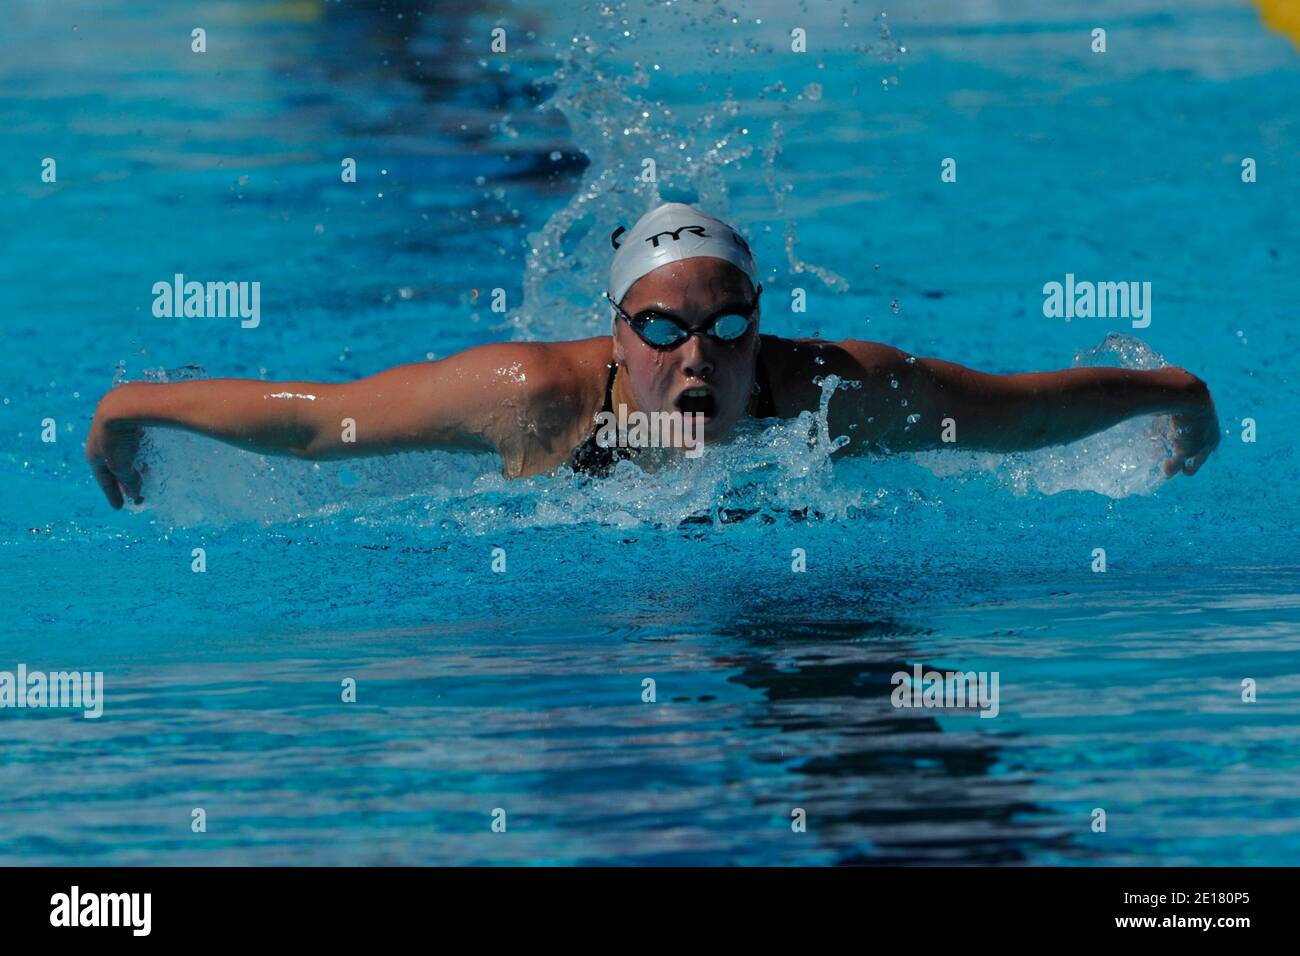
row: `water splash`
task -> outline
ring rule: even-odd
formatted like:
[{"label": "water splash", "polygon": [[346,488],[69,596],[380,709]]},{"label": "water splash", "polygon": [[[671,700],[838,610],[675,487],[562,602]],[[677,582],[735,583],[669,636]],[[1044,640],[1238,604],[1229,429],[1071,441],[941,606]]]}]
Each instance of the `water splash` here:
[{"label": "water splash", "polygon": [[576,38],[551,79],[556,88],[546,107],[561,110],[570,124],[574,141],[590,161],[574,197],[536,232],[529,235],[521,308],[509,318],[517,339],[550,340],[597,334],[607,328],[607,311],[599,304],[612,249],[609,236],[620,225],[629,227],[642,213],[660,202],[665,188],[693,195],[699,204],[716,213],[728,207],[725,181],[717,170],[750,151],[738,132],[718,133],[714,125],[735,112],[735,104],[727,101],[683,126],[672,107],[637,93],[649,85],[647,73],[638,62],[630,76],[618,75],[599,54],[612,55],[613,49],[585,36]]},{"label": "water splash", "polygon": [[800,520],[809,515],[841,517],[866,504],[862,490],[836,482],[832,456],[848,439],[828,433],[827,408],[835,390],[849,386],[830,375],[823,383],[820,409],[789,420],[749,421],[725,444],[707,445],[700,459],[676,458],[660,471],[645,471],[635,462],[621,461],[608,478],[594,479],[561,469],[555,474],[523,479],[505,479],[491,456],[432,452],[333,462],[311,462],[263,456],[175,430],[149,430],[142,453],[145,506],[161,523],[174,527],[223,526],[250,521],[266,525],[342,520],[375,527],[438,527],[480,534],[501,530],[587,524],[673,528],[684,522],[722,523],[762,513],[766,519]]},{"label": "water splash", "polygon": [[797,239],[797,229],[793,220],[785,217],[785,195],[788,190],[777,184],[777,161],[780,154],[784,128],[778,120],[772,123],[772,140],[764,149],[764,179],[777,214],[785,219],[784,248],[791,272],[795,274],[807,272],[817,277],[829,288],[837,292],[847,292],[850,287],[846,279],[831,271],[805,261],[799,257],[796,251]]},{"label": "water splash", "polygon": [[[610,234],[620,226],[629,227],[644,213],[663,201],[687,201],[732,222],[748,237],[763,265],[761,220],[783,220],[784,250],[791,275],[811,273],[836,292],[849,289],[846,279],[796,254],[797,228],[784,203],[792,184],[778,181],[777,163],[785,130],[781,122],[765,118],[773,110],[801,115],[795,100],[821,101],[821,84],[807,84],[797,96],[782,101],[786,88],[778,81],[743,102],[729,88],[693,103],[735,61],[774,50],[744,33],[735,34],[740,18],[717,5],[679,4],[657,8],[652,27],[626,5],[603,3],[598,7],[599,35],[576,34],[547,83],[554,91],[541,108],[558,110],[568,123],[575,146],[590,160],[572,199],[528,237],[522,306],[508,319],[516,339],[549,340],[599,335],[608,329],[609,315],[601,297],[612,252]],[[730,195],[733,183],[745,179],[745,162],[759,154],[771,204],[732,216]],[[680,87],[655,96],[666,76],[662,64],[671,64],[677,81],[698,63],[700,83],[689,97]],[[896,49],[886,31],[880,44],[868,44],[863,51],[886,62]],[[771,130],[767,145],[761,145],[760,131]],[[741,40],[719,41],[718,36],[741,36]]]}]

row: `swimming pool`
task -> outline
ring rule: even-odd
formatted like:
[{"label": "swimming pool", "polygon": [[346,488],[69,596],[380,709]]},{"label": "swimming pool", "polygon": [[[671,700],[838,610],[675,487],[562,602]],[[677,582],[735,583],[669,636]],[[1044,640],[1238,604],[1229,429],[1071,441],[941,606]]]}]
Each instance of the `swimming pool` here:
[{"label": "swimming pool", "polygon": [[[0,40],[4,323],[0,528],[7,623],[0,666],[105,672],[104,717],[38,710],[0,712],[0,864],[739,863],[1294,864],[1300,850],[1300,590],[1297,586],[1296,170],[1298,49],[1244,2],[999,3],[813,4],[793,15],[782,4],[560,5],[229,3],[203,25],[172,4],[17,3]],[[758,429],[682,471],[504,481],[487,458],[447,453],[333,464],[265,459],[182,434],[151,435],[144,508],[110,512],[81,457],[94,404],[115,379],[194,375],[342,379],[504,338],[578,337],[607,327],[599,298],[611,227],[649,206],[643,159],[656,159],[658,195],[724,211],[748,232],[765,274],[765,332],[874,339],[992,371],[1166,361],[1191,368],[1213,389],[1226,435],[1217,454],[1196,478],[1161,482],[1144,421],[1069,446],[1005,460],[954,455],[835,462],[802,422]],[[890,675],[915,667],[1000,674],[999,716],[894,708]],[[261,281],[261,321],[154,318],[150,286],[179,272],[200,279]],[[1065,278],[1153,283],[1151,324],[1044,317],[1042,285]],[[793,27],[806,30],[808,53],[788,52]],[[357,159],[358,183],[340,182],[342,158]],[[511,307],[495,314],[485,293],[500,287]],[[190,52],[193,27],[207,29],[207,53]],[[41,182],[42,158],[57,159],[57,182]],[[1104,55],[1089,49],[1096,26],[1108,31]],[[507,810],[507,833],[491,832],[493,809]],[[940,182],[943,159],[956,159],[957,182]],[[780,306],[804,288],[805,314]],[[508,53],[488,49],[503,24]]]}]

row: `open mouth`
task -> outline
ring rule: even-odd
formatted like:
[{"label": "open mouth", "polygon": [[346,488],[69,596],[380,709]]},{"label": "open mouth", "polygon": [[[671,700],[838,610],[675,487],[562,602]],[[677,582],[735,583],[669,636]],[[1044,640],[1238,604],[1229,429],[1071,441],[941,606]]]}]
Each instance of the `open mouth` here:
[{"label": "open mouth", "polygon": [[717,398],[711,389],[703,387],[688,388],[679,395],[676,401],[676,409],[684,414],[700,414],[707,418],[711,418],[716,415],[718,408]]}]

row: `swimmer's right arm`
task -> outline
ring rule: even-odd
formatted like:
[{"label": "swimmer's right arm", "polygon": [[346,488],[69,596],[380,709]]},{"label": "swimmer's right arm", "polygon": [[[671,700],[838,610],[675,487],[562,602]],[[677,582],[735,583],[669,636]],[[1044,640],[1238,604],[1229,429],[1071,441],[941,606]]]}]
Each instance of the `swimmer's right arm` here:
[{"label": "swimmer's right arm", "polygon": [[531,400],[524,363],[535,357],[527,344],[510,343],[477,347],[442,360],[401,366],[349,383],[276,382],[242,379],[216,379],[166,383],[131,383],[114,388],[100,401],[86,442],[86,455],[97,480],[113,508],[121,508],[126,498],[141,503],[141,477],[135,462],[143,427],[171,427],[200,434],[252,451],[319,461],[424,449],[494,451],[502,407],[514,401],[527,407]]}]

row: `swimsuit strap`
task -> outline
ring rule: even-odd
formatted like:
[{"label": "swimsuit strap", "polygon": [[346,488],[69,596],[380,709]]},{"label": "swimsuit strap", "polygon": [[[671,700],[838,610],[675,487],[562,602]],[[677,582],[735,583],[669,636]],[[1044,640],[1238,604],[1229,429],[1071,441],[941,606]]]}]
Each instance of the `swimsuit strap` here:
[{"label": "swimsuit strap", "polygon": [[[631,456],[630,449],[602,447],[597,440],[598,429],[594,429],[570,457],[569,466],[575,473],[602,476],[607,476],[617,461],[622,458]],[[602,412],[613,414],[612,390],[615,383],[618,367],[617,363],[610,362]]]},{"label": "swimsuit strap", "polygon": [[612,394],[612,390],[615,383],[618,367],[617,363],[611,362],[608,367],[609,371],[605,392],[604,403],[601,411],[608,412],[613,412]]}]

